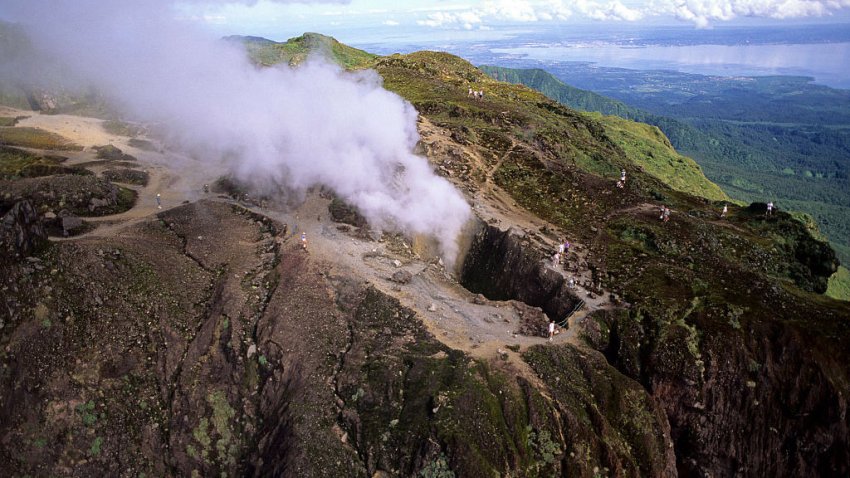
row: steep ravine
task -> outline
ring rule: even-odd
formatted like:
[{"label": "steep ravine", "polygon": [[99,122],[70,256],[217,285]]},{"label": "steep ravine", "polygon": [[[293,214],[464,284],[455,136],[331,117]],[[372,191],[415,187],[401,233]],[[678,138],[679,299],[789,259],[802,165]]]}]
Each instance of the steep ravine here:
[{"label": "steep ravine", "polygon": [[511,229],[503,231],[496,227],[481,223],[471,243],[460,272],[460,283],[473,293],[480,293],[492,300],[517,300],[534,307],[540,307],[549,318],[560,321],[581,301],[569,288],[563,275],[544,266],[544,254],[534,247],[517,232]]}]

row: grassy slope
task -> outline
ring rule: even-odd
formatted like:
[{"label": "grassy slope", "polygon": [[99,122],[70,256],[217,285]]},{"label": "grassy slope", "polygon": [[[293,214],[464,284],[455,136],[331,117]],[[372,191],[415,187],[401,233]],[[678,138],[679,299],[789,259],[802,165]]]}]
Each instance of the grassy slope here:
[{"label": "grassy slope", "polygon": [[829,280],[829,286],[826,295],[841,300],[850,301],[850,270],[849,270],[842,266]]},{"label": "grassy slope", "polygon": [[301,36],[290,39],[285,42],[275,42],[262,38],[233,36],[226,38],[231,41],[243,42],[252,60],[259,64],[266,65],[272,65],[280,63],[298,64],[306,60],[310,54],[319,54],[325,56],[346,69],[359,69],[366,68],[372,65],[377,56],[343,44],[333,38],[314,33],[306,33]]},{"label": "grassy slope", "polygon": [[[850,215],[840,200],[848,193],[839,181],[815,176],[806,177],[804,167],[794,175],[785,174],[776,165],[793,157],[793,161],[805,162],[808,157],[813,169],[825,164],[817,158],[823,154],[812,155],[805,152],[814,146],[809,143],[815,136],[825,138],[819,146],[832,155],[842,154],[835,149],[842,145],[829,143],[831,136],[815,128],[806,133],[790,133],[782,128],[749,125],[749,130],[742,127],[713,120],[705,120],[696,126],[630,106],[618,100],[567,85],[548,72],[538,69],[515,69],[490,66],[485,66],[481,69],[499,80],[527,85],[568,106],[586,111],[593,111],[646,123],[659,127],[669,138],[676,149],[696,159],[711,179],[735,199],[748,202],[764,201],[769,197],[779,201],[779,207],[804,211],[816,218],[844,262],[850,261],[850,224],[847,219]],[[759,83],[771,83],[771,78],[760,78]],[[821,98],[819,107],[828,108]],[[709,105],[719,111],[713,101]],[[710,130],[711,134],[706,134],[702,129]]]},{"label": "grassy slope", "polygon": [[677,153],[661,130],[654,126],[623,119],[617,116],[606,116],[596,113],[588,113],[591,117],[603,124],[609,137],[622,148],[634,163],[643,167],[646,171],[664,182],[674,189],[713,200],[728,200],[729,198],[718,186],[707,179],[698,164],[690,158]]},{"label": "grassy slope", "polygon": [[26,127],[0,127],[0,145],[5,145],[48,150],[70,151],[81,150],[82,147],[57,134],[36,128]]},{"label": "grassy slope", "polygon": [[[661,125],[670,126],[652,119],[658,119],[618,101],[594,93],[568,86],[544,70],[536,69],[520,70],[490,66],[483,66],[481,70],[497,80],[526,85],[563,104],[583,111],[603,113],[591,116],[596,120],[603,124],[609,136],[624,149],[631,159],[648,171],[677,190],[715,200],[728,200],[728,196],[718,186],[707,179],[700,168],[693,160],[677,153],[669,140],[657,126]],[[651,121],[652,126],[639,121]],[[687,128],[682,123],[678,128]]]}]

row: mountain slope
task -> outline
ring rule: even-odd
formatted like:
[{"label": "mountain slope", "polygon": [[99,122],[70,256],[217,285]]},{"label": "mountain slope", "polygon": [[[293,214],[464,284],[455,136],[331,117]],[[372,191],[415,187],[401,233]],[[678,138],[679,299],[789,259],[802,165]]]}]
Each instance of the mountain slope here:
[{"label": "mountain slope", "polygon": [[[744,467],[756,474],[796,475],[843,469],[847,457],[837,455],[790,459],[775,451],[792,445],[802,429],[810,441],[821,431],[842,442],[847,441],[847,417],[834,422],[822,415],[804,423],[780,410],[802,361],[816,373],[805,382],[816,384],[818,399],[831,415],[843,406],[848,378],[831,354],[845,355],[850,315],[847,305],[804,293],[779,277],[791,278],[807,289],[800,272],[819,270],[816,289],[821,292],[837,265],[829,245],[814,240],[804,225],[785,213],[765,219],[763,205],[732,209],[731,219],[717,220],[718,206],[674,190],[636,167],[622,193],[615,188],[616,169],[632,165],[626,153],[605,132],[604,126],[524,88],[493,81],[453,56],[421,52],[382,59],[375,65],[388,87],[411,101],[421,113],[461,146],[440,148],[428,134],[422,140],[436,160],[464,189],[474,190],[489,179],[526,210],[588,248],[586,268],[597,271],[598,284],[624,298],[631,307],[619,316],[598,316],[592,321],[601,338],[592,340],[622,372],[643,384],[668,413],[680,474],[725,474]],[[505,259],[479,262],[495,275],[493,284],[509,284],[518,273],[513,252],[503,250],[498,232],[489,232],[481,238],[482,249]],[[659,224],[655,206],[658,197],[675,210],[670,224]],[[712,443],[727,443],[741,460],[728,463],[729,449],[717,450]],[[485,100],[466,98],[467,87],[485,91]],[[784,349],[787,355],[778,361],[767,358]],[[811,346],[831,352],[811,354]],[[777,413],[783,428],[775,427]],[[786,253],[775,254],[795,242]],[[477,276],[471,288],[483,280]],[[765,336],[782,338],[763,341]]]},{"label": "mountain slope", "polygon": [[[763,204],[730,207],[728,217],[718,218],[721,203],[676,190],[636,162],[639,150],[629,151],[596,119],[563,106],[526,87],[497,82],[460,58],[433,51],[377,58],[373,66],[388,88],[409,100],[419,111],[420,152],[465,195],[475,210],[455,275],[427,253],[427,239],[370,231],[361,223],[341,224],[340,205],[319,188],[289,210],[266,205],[250,191],[203,191],[202,184],[163,190],[163,211],[154,206],[153,193],[185,175],[155,149],[135,167],[156,166],[129,216],[108,217],[88,234],[44,244],[41,210],[57,216],[59,194],[0,197],[0,280],[4,289],[0,336],[0,433],[7,445],[0,452],[0,467],[14,474],[264,476],[736,476],[846,476],[850,470],[850,371],[850,305],[820,295],[837,265],[832,250],[789,213],[765,216]],[[94,162],[92,144],[79,142],[85,149],[67,162],[98,170],[112,160]],[[563,266],[553,263],[551,255],[561,237],[574,243]],[[551,317],[567,326],[551,342],[539,336]],[[656,129],[625,125],[622,134],[657,135]],[[68,135],[88,123],[66,116],[53,124],[72,123]],[[661,203],[673,209],[670,223],[657,220]],[[615,187],[621,168],[629,172],[624,189]],[[299,232],[310,235],[309,250],[300,247]],[[109,137],[110,142],[129,148],[129,138]],[[468,88],[485,91],[484,99],[468,97]]]},{"label": "mountain slope", "polygon": [[[526,85],[569,107],[585,111],[598,112],[616,117],[593,116],[595,120],[604,125],[610,137],[627,151],[634,162],[645,168],[675,189],[715,200],[729,199],[725,193],[715,184],[705,178],[700,168],[693,160],[677,153],[668,139],[660,132],[633,122],[647,123],[657,127],[664,126],[664,131],[685,131],[693,137],[694,132],[686,125],[645,113],[630,107],[621,102],[587,91],[568,86],[547,72],[538,69],[520,70],[490,66],[484,66],[480,69],[497,80]],[[633,121],[624,121],[615,117],[625,118]]]},{"label": "mountain slope", "polygon": [[368,68],[374,61],[377,56],[343,44],[333,38],[315,33],[306,33],[298,37],[292,38],[284,42],[275,42],[259,37],[234,36],[226,37],[226,40],[244,44],[251,59],[261,65],[267,66],[279,63],[285,63],[295,65],[305,61],[310,54],[322,55],[346,69]]},{"label": "mountain slope", "polygon": [[[676,149],[696,159],[711,178],[735,199],[747,201],[777,200],[782,208],[803,211],[813,216],[845,262],[850,261],[850,213],[846,205],[848,198],[846,158],[850,152],[844,110],[848,100],[846,92],[808,84],[804,78],[774,78],[768,77],[745,79],[730,86],[707,77],[681,74],[688,81],[676,86],[657,84],[657,77],[639,85],[638,91],[626,91],[622,82],[637,78],[615,74],[610,85],[605,85],[609,94],[632,99],[660,114],[628,106],[617,100],[566,85],[550,73],[537,69],[515,69],[486,66],[482,70],[499,79],[528,85],[561,102],[575,108],[611,114],[657,126],[668,136]],[[585,72],[587,82],[595,74]]]}]

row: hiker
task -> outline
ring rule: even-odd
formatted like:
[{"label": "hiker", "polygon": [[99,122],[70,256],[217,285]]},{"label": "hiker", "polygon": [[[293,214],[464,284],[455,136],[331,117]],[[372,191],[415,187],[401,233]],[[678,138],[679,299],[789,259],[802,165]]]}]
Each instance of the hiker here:
[{"label": "hiker", "polygon": [[552,256],[553,265],[557,265],[560,264],[561,260],[561,252],[557,252]]},{"label": "hiker", "polygon": [[574,277],[571,276],[568,281],[568,287],[571,289],[575,289],[576,284],[575,281]]},{"label": "hiker", "polygon": [[563,249],[563,255],[564,263],[568,262],[569,250],[571,246],[570,242],[568,240],[564,240],[564,241],[560,247],[564,248]]},{"label": "hiker", "polygon": [[559,254],[563,254],[564,253],[566,249],[565,244],[566,243],[562,242],[560,243],[559,243],[557,251]]},{"label": "hiker", "polygon": [[205,193],[209,193],[209,186],[208,184],[204,184],[203,187],[203,192]]},{"label": "hiker", "polygon": [[622,169],[621,174],[621,178],[620,180],[624,185],[626,181],[626,170],[624,169]]},{"label": "hiker", "polygon": [[664,223],[668,222],[670,217],[670,211],[669,207],[664,206],[666,207],[663,208],[662,218]]},{"label": "hiker", "polygon": [[725,218],[728,211],[728,205],[724,204],[722,211],[720,215],[720,218]]},{"label": "hiker", "polygon": [[548,328],[549,335],[549,339],[550,343],[553,339],[554,334],[555,336],[555,324],[556,326],[554,319],[551,319]]},{"label": "hiker", "polygon": [[664,215],[666,208],[663,204],[662,206],[660,206],[659,216],[659,220],[663,220],[664,219]]},{"label": "hiker", "polygon": [[768,202],[767,207],[766,215],[771,216],[774,208],[774,205],[772,201],[770,202]]},{"label": "hiker", "polygon": [[474,92],[472,88],[470,87],[468,90],[468,97],[474,97]]},{"label": "hiker", "polygon": [[307,243],[306,232],[302,232],[301,235],[301,241],[302,249],[306,251],[307,251]]},{"label": "hiker", "polygon": [[161,197],[160,193],[157,193],[155,197],[158,209],[162,209],[161,204]]},{"label": "hiker", "polygon": [[480,91],[479,92],[479,97],[482,101],[484,98],[485,94],[483,90],[482,90]]}]

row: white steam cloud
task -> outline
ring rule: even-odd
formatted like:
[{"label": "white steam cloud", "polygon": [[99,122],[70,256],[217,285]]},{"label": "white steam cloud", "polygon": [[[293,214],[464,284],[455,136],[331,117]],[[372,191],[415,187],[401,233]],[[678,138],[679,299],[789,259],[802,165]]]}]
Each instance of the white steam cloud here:
[{"label": "white steam cloud", "polygon": [[418,139],[415,108],[383,88],[376,72],[347,73],[332,65],[317,61],[295,68],[258,68],[250,64],[243,49],[193,29],[176,20],[169,1],[159,0],[152,2],[8,0],[0,15],[25,25],[36,44],[72,64],[78,76],[93,83],[135,119],[159,123],[167,128],[170,141],[215,161],[222,161],[237,177],[267,190],[280,187],[301,191],[314,185],[326,185],[347,201],[357,206],[373,226],[435,236],[447,260],[452,261],[457,253],[456,239],[471,213],[465,200],[446,180],[435,175],[425,159],[412,153]]}]

